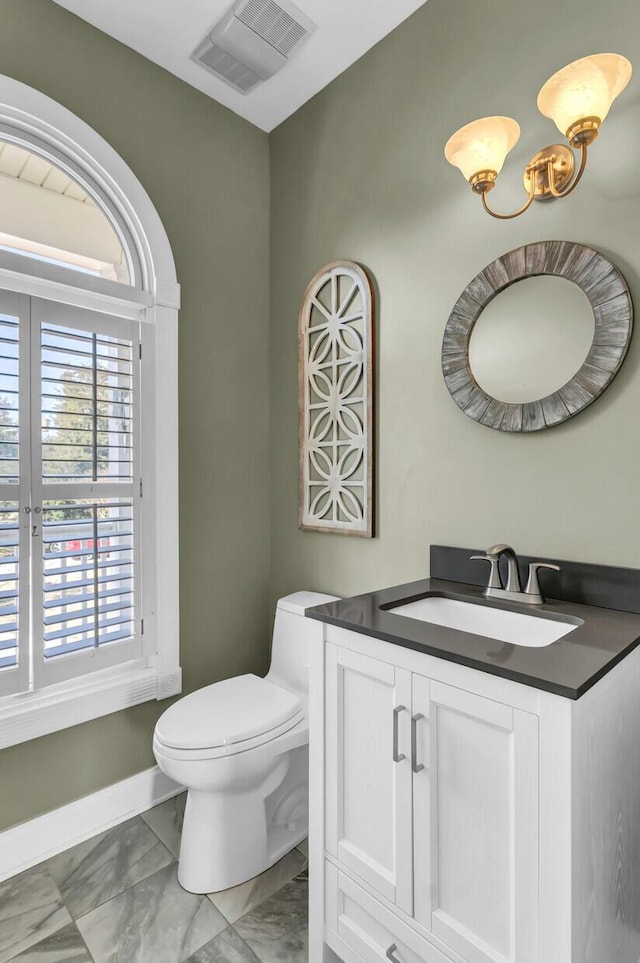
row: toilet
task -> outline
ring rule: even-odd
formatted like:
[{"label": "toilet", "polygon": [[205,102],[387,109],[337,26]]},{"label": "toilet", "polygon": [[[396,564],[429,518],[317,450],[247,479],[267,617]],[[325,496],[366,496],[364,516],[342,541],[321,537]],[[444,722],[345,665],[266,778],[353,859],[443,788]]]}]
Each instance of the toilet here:
[{"label": "toilet", "polygon": [[153,749],[160,770],[188,789],[179,857],[178,878],[183,888],[194,893],[211,893],[232,887],[262,873],[306,837],[308,826],[308,624],[304,617],[305,608],[336,600],[335,596],[311,592],[298,592],[278,600],[274,622],[270,670],[265,679],[249,673],[199,689],[174,703],[159,719],[154,732]]}]

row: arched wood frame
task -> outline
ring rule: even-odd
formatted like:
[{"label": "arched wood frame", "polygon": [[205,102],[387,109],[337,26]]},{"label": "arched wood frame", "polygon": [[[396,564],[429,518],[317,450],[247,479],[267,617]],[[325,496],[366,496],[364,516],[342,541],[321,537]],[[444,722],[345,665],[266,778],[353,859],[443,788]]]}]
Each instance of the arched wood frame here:
[{"label": "arched wood frame", "polygon": [[298,325],[299,371],[299,526],[303,530],[372,537],[374,533],[373,458],[374,405],[373,392],[375,305],[371,283],[365,270],[354,261],[342,260],[328,263],[312,278],[303,296]]},{"label": "arched wood frame", "polygon": [[[516,249],[498,258],[482,270],[467,286],[458,299],[446,324],[442,347],[442,370],[447,387],[456,403],[465,414],[488,427],[511,432],[530,432],[557,425],[581,411],[598,398],[611,382],[624,360],[632,334],[633,310],[629,289],[622,274],[606,257],[590,247],[567,241],[539,241]],[[585,361],[573,377],[556,391],[538,400],[521,404],[502,402],[488,395],[476,382],[469,364],[469,341],[475,324],[487,304],[504,289],[523,279],[541,275],[553,275],[575,282],[588,298],[593,312],[595,327],[594,339]]]}]

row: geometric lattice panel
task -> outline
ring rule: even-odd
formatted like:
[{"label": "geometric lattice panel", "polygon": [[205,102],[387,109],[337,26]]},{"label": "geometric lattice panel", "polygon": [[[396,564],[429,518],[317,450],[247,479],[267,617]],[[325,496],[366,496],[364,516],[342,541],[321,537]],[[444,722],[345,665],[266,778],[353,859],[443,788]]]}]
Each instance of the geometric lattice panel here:
[{"label": "geometric lattice panel", "polygon": [[328,532],[373,537],[373,367],[374,301],[370,282],[363,268],[351,261],[335,261],[322,268],[308,284],[299,313],[299,527],[304,530]]}]

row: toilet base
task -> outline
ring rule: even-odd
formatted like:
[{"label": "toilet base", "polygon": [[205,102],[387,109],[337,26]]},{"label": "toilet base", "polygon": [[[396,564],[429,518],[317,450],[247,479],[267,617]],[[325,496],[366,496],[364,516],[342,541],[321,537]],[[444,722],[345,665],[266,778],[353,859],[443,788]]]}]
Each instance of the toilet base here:
[{"label": "toilet base", "polygon": [[259,875],[279,860],[308,835],[308,749],[306,745],[284,755],[281,767],[271,774],[262,787],[248,792],[213,792],[190,789],[187,796],[179,857],[178,880],[184,889],[197,894],[212,893],[231,888]]}]

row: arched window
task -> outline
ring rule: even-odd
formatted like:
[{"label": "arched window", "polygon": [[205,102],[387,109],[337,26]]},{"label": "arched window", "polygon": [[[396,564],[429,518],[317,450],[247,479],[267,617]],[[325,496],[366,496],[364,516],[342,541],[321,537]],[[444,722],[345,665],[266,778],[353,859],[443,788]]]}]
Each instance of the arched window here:
[{"label": "arched window", "polygon": [[178,649],[177,490],[177,315],[179,292],[169,243],[152,203],[129,168],[95,131],[49,98],[8,78],[0,78],[0,748],[150,699],[172,696],[182,688]]},{"label": "arched window", "polygon": [[127,284],[131,282],[126,252],[116,231],[107,216],[86,189],[79,185],[75,179],[48,159],[18,144],[0,139],[0,251],[22,254],[38,260]]}]

